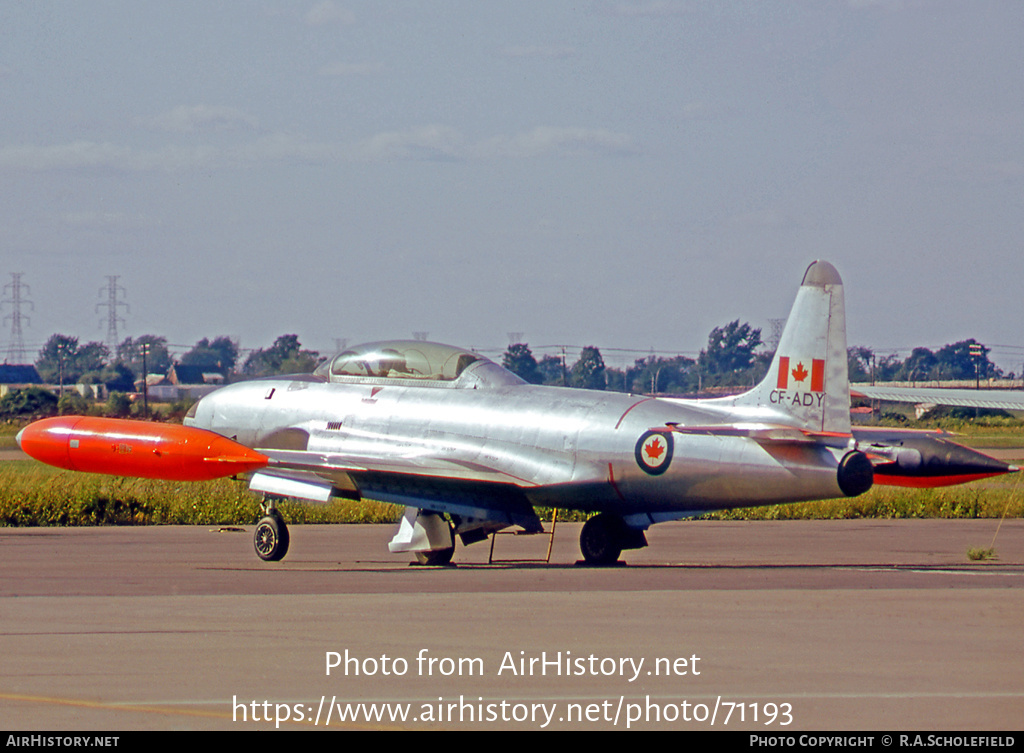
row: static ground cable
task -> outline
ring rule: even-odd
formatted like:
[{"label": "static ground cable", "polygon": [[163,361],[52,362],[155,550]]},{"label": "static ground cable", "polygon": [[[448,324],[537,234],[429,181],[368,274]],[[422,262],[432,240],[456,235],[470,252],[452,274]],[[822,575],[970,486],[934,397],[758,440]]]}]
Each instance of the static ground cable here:
[{"label": "static ground cable", "polygon": [[1007,501],[1004,507],[1004,510],[996,529],[990,546],[990,550],[994,550],[995,541],[1007,513],[1010,502],[1016,495],[1020,488],[1021,484],[1021,476],[1018,476],[1016,486],[1012,493],[1007,497]]}]

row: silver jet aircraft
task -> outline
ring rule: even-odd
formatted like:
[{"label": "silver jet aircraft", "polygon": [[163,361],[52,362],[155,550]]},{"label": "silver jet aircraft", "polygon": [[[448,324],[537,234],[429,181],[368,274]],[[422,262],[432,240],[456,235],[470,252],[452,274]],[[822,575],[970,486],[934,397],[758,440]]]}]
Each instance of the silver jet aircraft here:
[{"label": "silver jet aircraft", "polygon": [[646,546],[644,531],[654,523],[723,509],[859,495],[871,488],[876,465],[891,479],[915,479],[926,485],[1007,472],[1007,465],[931,436],[873,429],[860,439],[851,429],[843,285],[833,265],[819,260],[808,267],[765,381],[745,394],[717,399],[691,400],[530,385],[492,361],[468,350],[417,341],[378,342],[344,351],[307,376],[266,379],[227,386],[198,401],[184,422],[230,438],[267,456],[269,463],[252,475],[250,487],[267,495],[266,515],[256,531],[256,551],[262,559],[278,560],[287,552],[288,532],[272,501],[278,496],[325,502],[330,496],[366,497],[407,507],[390,551],[415,553],[422,563],[446,564],[454,554],[454,533],[468,545],[510,525],[534,533],[543,530],[535,506],[597,512],[583,527],[580,544],[585,561],[596,565],[616,562],[622,550]]},{"label": "silver jet aircraft", "polygon": [[414,553],[423,564],[448,564],[457,534],[468,545],[512,525],[531,533],[543,531],[535,506],[595,512],[583,526],[579,544],[587,564],[614,564],[623,550],[646,546],[645,529],[655,523],[723,509],[861,495],[876,482],[919,487],[953,484],[1017,469],[954,443],[943,433],[851,428],[843,288],[839,274],[831,264],[819,260],[808,267],[766,378],[749,392],[726,398],[692,400],[531,385],[480,354],[445,345],[413,341],[376,342],[342,352],[310,374],[256,380],[225,386],[195,403],[181,426],[89,417],[57,417],[32,423],[17,435],[21,449],[39,460],[71,470],[183,480],[250,474],[250,488],[264,494],[264,513],[255,533],[255,551],[263,560],[279,560],[288,552],[289,532],[274,502],[284,497],[323,502],[333,496],[374,499],[406,507],[390,551]]}]

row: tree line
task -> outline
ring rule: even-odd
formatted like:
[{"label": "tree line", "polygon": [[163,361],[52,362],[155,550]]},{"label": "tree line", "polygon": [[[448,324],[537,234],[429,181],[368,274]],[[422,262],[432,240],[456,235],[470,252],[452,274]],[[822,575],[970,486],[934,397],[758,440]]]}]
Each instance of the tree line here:
[{"label": "tree line", "polygon": [[[537,361],[526,343],[511,344],[502,356],[502,365],[530,383],[649,394],[691,394],[710,389],[752,387],[764,379],[775,352],[762,347],[761,330],[736,320],[711,331],[707,345],[695,359],[680,355],[672,357],[651,356],[636,359],[631,367],[616,369],[606,367],[598,349],[591,346],[583,348],[577,361],[570,367],[558,356],[546,355]],[[914,348],[909,356],[902,360],[895,354],[877,354],[866,346],[857,346],[847,349],[850,382],[889,381],[926,381],[998,378],[1006,376],[989,358],[990,350],[972,338],[947,345],[935,352],[923,347]]]},{"label": "tree line", "polygon": [[[174,363],[221,374],[226,378],[252,378],[277,374],[311,372],[320,361],[318,352],[302,348],[297,336],[293,334],[279,336],[271,347],[252,351],[240,364],[241,352],[237,342],[226,336],[201,339],[175,363],[171,357],[166,338],[155,335],[127,338],[119,344],[113,354],[105,344],[98,342],[79,343],[76,337],[55,333],[43,346],[34,365],[43,383],[67,385],[75,384],[104,385],[109,394],[102,413],[117,417],[140,414],[140,405],[132,402],[128,395],[136,390],[136,382],[147,374],[166,374]],[[0,417],[10,417],[28,414],[45,415],[53,413],[82,414],[96,410],[91,401],[74,392],[63,392],[59,397],[45,388],[30,387],[10,391],[0,399]],[[171,403],[168,417],[181,418],[191,401],[186,399]]]},{"label": "tree line", "polygon": [[[500,358],[503,366],[530,383],[651,394],[689,394],[713,388],[740,388],[757,384],[769,369],[773,352],[764,347],[760,329],[736,320],[711,330],[706,346],[695,359],[681,355],[667,357],[653,355],[637,359],[625,369],[608,368],[598,347],[583,347],[575,361],[569,362],[565,356],[545,355],[538,360],[526,343],[510,344]],[[40,351],[35,365],[44,383],[104,384],[109,391],[131,392],[143,374],[166,373],[173,363],[166,338],[152,334],[123,340],[112,355],[101,342],[80,343],[76,337],[55,333]],[[971,339],[947,345],[935,352],[918,346],[902,361],[896,354],[878,354],[863,345],[849,348],[848,356],[851,381],[921,381],[1001,377],[1003,372],[988,359],[990,349]],[[279,336],[270,347],[252,350],[243,361],[238,343],[227,336],[201,339],[176,362],[183,365],[197,366],[234,379],[311,372],[322,359],[317,351],[303,348],[297,334]]]},{"label": "tree line", "polygon": [[136,380],[147,374],[165,374],[173,363],[198,367],[227,376],[261,377],[275,374],[308,372],[316,367],[320,355],[315,351],[303,349],[297,335],[281,335],[270,348],[253,350],[240,364],[240,349],[237,342],[226,336],[200,340],[176,362],[171,358],[166,337],[151,335],[124,339],[113,354],[105,344],[98,342],[80,344],[77,338],[56,333],[49,338],[39,353],[35,366],[43,382],[54,384],[103,384],[111,391],[132,391]]},{"label": "tree line", "polygon": [[653,355],[635,360],[633,365],[624,369],[607,367],[598,348],[593,346],[583,347],[578,358],[570,367],[562,356],[546,355],[537,361],[527,343],[511,344],[502,356],[502,365],[529,383],[650,394],[661,393],[686,394],[717,387],[740,387],[756,384],[764,376],[771,361],[771,353],[762,350],[761,330],[736,320],[721,327],[714,328],[709,336],[707,346],[696,359],[681,355],[666,357]]},{"label": "tree line", "polygon": [[943,346],[937,352],[923,347],[914,348],[909,356],[902,360],[895,354],[878,355],[868,348],[861,346],[853,347],[848,350],[850,380],[854,382],[883,381],[927,381],[984,379],[1005,377],[1013,378],[1013,373],[1006,374],[989,360],[990,349],[972,338]]}]

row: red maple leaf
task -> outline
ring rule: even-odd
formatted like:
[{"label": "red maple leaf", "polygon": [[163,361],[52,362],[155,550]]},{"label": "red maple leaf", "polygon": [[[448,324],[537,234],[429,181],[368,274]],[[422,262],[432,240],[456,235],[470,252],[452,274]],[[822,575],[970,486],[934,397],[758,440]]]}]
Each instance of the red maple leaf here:
[{"label": "red maple leaf", "polygon": [[664,448],[660,443],[659,438],[655,438],[653,442],[645,446],[645,452],[652,460],[656,460],[664,453]]},{"label": "red maple leaf", "polygon": [[808,373],[802,363],[801,361],[793,371],[792,369],[792,375],[796,381],[801,382],[807,377]]}]

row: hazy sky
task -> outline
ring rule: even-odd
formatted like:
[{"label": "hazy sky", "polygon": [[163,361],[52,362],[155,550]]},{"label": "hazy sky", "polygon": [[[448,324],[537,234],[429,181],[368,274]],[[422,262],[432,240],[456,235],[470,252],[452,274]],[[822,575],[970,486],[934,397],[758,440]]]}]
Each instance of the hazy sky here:
[{"label": "hazy sky", "polygon": [[[203,336],[232,335],[248,348],[268,346],[278,334],[297,333],[305,346],[331,352],[338,337],[354,342],[428,332],[430,339],[500,352],[514,331],[532,345],[599,345],[611,365],[623,365],[613,347],[692,353],[704,346],[710,328],[737,318],[769,331],[768,319],[786,316],[806,265],[818,257],[835,263],[846,283],[849,341],[885,351],[973,338],[995,346],[996,363],[1020,373],[1024,362],[1021,297],[1024,266],[1024,2],[916,0],[482,2],[428,1],[32,2],[0,3],[0,281],[19,271],[30,290],[23,336],[32,354],[55,331],[103,341],[106,275],[119,275],[129,306],[120,336],[156,333],[187,347]],[[7,318],[0,333],[5,353],[12,322]]]}]

